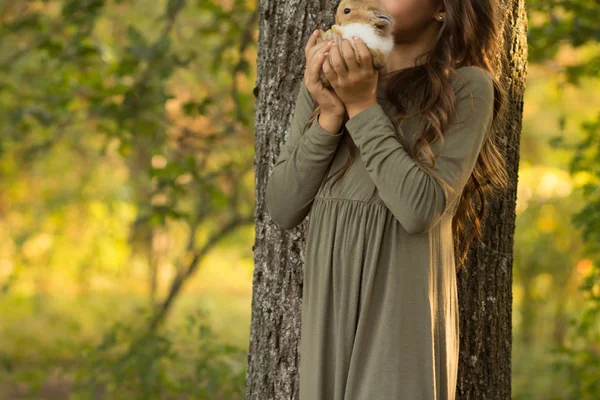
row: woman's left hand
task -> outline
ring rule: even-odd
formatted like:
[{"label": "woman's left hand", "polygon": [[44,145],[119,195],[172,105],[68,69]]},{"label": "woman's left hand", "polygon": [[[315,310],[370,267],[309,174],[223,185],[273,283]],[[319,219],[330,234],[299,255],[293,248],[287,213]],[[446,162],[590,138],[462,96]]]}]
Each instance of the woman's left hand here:
[{"label": "woman's left hand", "polygon": [[362,39],[356,37],[354,41],[360,60],[360,64],[357,60],[349,40],[345,39],[342,42],[342,47],[343,57],[337,45],[332,46],[326,59],[323,64],[323,71],[325,75],[330,82],[337,95],[345,105],[349,118],[377,103],[377,89],[379,72],[374,69],[370,52]]}]

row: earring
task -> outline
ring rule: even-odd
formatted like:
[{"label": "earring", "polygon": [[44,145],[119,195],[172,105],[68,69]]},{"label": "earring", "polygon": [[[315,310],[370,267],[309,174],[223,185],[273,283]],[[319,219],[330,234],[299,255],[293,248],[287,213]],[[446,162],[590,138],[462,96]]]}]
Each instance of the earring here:
[{"label": "earring", "polygon": [[436,18],[440,21],[443,21],[443,17],[444,16],[440,15]]}]

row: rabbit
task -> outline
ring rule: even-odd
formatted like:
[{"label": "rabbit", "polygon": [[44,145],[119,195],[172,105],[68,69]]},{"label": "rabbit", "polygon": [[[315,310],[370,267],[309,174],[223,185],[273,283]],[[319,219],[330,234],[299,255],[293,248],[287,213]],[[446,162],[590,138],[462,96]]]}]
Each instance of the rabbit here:
[{"label": "rabbit", "polygon": [[[377,70],[381,70],[387,62],[387,58],[393,47],[392,27],[394,22],[392,16],[383,9],[377,0],[342,0],[336,11],[335,24],[327,31],[320,30],[317,43],[330,40],[335,40],[337,46],[341,49],[342,39],[349,39],[358,62],[360,59],[351,37],[356,36],[361,38],[369,49],[372,57],[373,67]],[[320,79],[325,87],[333,88],[321,70]]]},{"label": "rabbit", "polygon": [[[393,37],[392,28],[394,21],[392,16],[382,8],[377,0],[342,0],[336,11],[335,24],[327,31],[320,30],[317,43],[327,40],[335,40],[337,46],[341,49],[342,40],[358,36],[363,40],[370,51],[374,69],[381,70],[386,65],[387,59],[393,47]],[[304,127],[304,131],[313,123],[320,113],[320,107],[315,101],[313,111]],[[330,83],[321,70],[320,80],[326,88],[333,89]],[[349,41],[357,59],[360,63],[360,59],[352,40]],[[348,120],[347,112],[343,122]],[[341,131],[346,131],[343,124]]]}]

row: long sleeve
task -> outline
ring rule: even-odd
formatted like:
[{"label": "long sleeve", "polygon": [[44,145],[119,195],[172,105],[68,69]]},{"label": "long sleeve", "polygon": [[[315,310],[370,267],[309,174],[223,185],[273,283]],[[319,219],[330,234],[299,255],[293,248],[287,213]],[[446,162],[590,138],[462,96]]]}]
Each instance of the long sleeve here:
[{"label": "long sleeve", "polygon": [[308,213],[328,169],[343,134],[341,130],[336,134],[331,134],[322,128],[316,119],[303,134],[303,129],[313,111],[313,99],[305,84],[301,83],[292,120],[290,134],[282,148],[267,183],[265,200],[267,210],[272,220],[283,229],[290,229],[302,222]]},{"label": "long sleeve", "polygon": [[[405,149],[396,135],[393,123],[378,103],[364,110],[346,122],[346,126],[359,151],[369,175],[378,189],[380,198],[408,233],[422,233],[428,231],[438,223],[445,212],[449,210],[462,191],[471,174],[492,122],[494,92],[491,77],[483,70],[476,67],[469,67],[460,72],[468,85],[456,90],[456,117],[444,133],[444,141],[437,140],[431,144],[433,153],[436,154],[434,167],[428,169],[453,188],[455,192],[448,192],[444,186],[421,169]],[[469,94],[471,90],[473,95],[472,102]]]}]

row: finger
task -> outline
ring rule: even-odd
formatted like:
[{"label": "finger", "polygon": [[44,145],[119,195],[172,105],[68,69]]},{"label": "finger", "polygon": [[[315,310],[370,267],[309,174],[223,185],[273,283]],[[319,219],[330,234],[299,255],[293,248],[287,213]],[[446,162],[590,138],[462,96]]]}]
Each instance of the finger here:
[{"label": "finger", "polygon": [[311,48],[315,46],[320,35],[320,33],[318,29],[311,34],[311,35],[305,46],[305,55],[307,55]]},{"label": "finger", "polygon": [[307,57],[306,59],[307,61],[313,59],[314,55],[318,53],[319,52],[324,52],[328,51],[328,50],[331,45],[328,41],[322,41],[318,43],[308,51]]},{"label": "finger", "polygon": [[361,65],[368,67],[370,64],[372,67],[372,62],[371,53],[362,39],[358,37],[355,37],[355,43],[358,49],[361,60]]},{"label": "finger", "polygon": [[345,77],[348,72],[341,55],[339,49],[340,48],[336,45],[330,49],[329,54],[330,58],[329,58],[331,66],[332,66],[336,74],[341,77]]},{"label": "finger", "polygon": [[324,74],[331,84],[334,87],[337,82],[338,76],[336,72],[332,66],[328,58],[327,60],[327,57],[323,63],[322,69]]},{"label": "finger", "polygon": [[362,61],[357,43],[354,38],[351,41],[350,39],[350,43],[354,51],[355,58],[357,63],[359,66],[359,67],[363,65],[363,61]]},{"label": "finger", "polygon": [[309,52],[309,54],[306,60],[306,64],[305,75],[310,76],[307,82],[313,82],[312,80],[314,77],[315,73],[317,73],[317,79],[320,72],[320,67],[322,64],[322,62],[315,66],[315,61],[318,61],[316,56],[320,53],[324,54],[328,50],[328,46],[327,42],[321,42],[314,46]]},{"label": "finger", "polygon": [[352,45],[350,40],[344,39],[342,43],[342,48],[344,60],[348,68],[349,72],[357,70],[360,68],[356,58],[355,51]]},{"label": "finger", "polygon": [[308,73],[307,78],[307,82],[311,85],[317,85],[320,81],[319,77],[322,66],[325,59],[324,52],[317,52],[312,58],[310,63],[309,68],[307,68]]},{"label": "finger", "polygon": [[317,82],[318,76],[323,60],[325,57],[323,52],[316,52],[309,61],[307,59],[307,64],[306,73],[307,77],[306,82],[314,86]]}]

